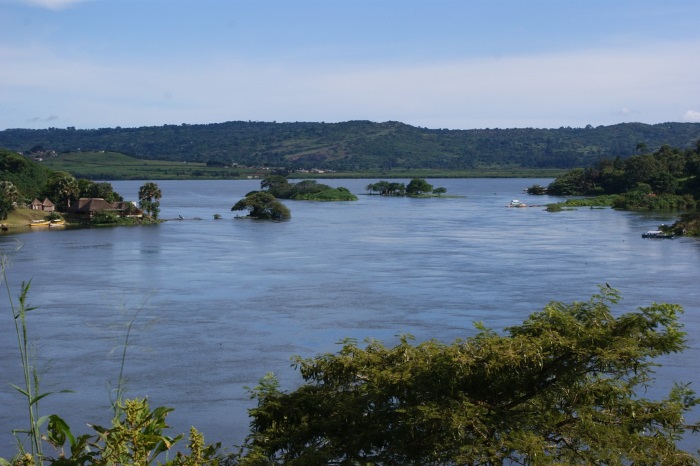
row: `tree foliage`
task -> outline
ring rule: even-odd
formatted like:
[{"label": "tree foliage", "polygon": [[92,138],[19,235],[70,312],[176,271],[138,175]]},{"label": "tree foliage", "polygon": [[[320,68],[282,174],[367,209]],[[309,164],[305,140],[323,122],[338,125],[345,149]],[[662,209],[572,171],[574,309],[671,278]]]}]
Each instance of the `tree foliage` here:
[{"label": "tree foliage", "polygon": [[47,182],[51,173],[49,170],[19,154],[4,149],[0,149],[0,181],[9,181],[15,186],[19,193],[20,197],[19,201],[31,200],[35,197],[39,196]]},{"label": "tree foliage", "polygon": [[320,183],[314,180],[305,180],[295,183],[290,183],[286,177],[279,175],[271,175],[264,178],[261,182],[261,189],[265,190],[276,198],[281,199],[304,200],[337,201],[353,201],[358,199],[346,188],[342,187],[334,188],[328,185]]},{"label": "tree foliage", "polygon": [[69,173],[61,171],[57,171],[52,173],[44,189],[44,196],[52,200],[58,210],[64,210],[71,205],[71,203],[79,198],[80,192],[78,181]]},{"label": "tree foliage", "polygon": [[477,324],[477,335],[447,345],[434,340],[414,345],[404,336],[394,348],[371,340],[364,349],[352,340],[345,340],[339,353],[294,360],[305,382],[293,392],[282,391],[274,377],[268,376],[251,392],[258,405],[251,410],[251,431],[238,463],[242,465],[274,465],[341,464],[406,465],[591,464],[689,465],[697,462],[692,455],[677,448],[678,439],[691,428],[683,416],[699,402],[686,385],[676,385],[665,399],[655,400],[644,398],[646,386],[651,383],[654,358],[683,350],[686,340],[677,316],[683,311],[678,305],[654,304],[616,317],[610,307],[619,301],[619,292],[604,286],[588,302],[551,303],[502,335]]},{"label": "tree foliage", "polygon": [[391,182],[383,180],[375,183],[371,183],[366,186],[367,193],[377,193],[386,196],[419,196],[431,193],[439,197],[447,191],[445,187],[439,187],[435,188],[423,178],[412,178],[408,185],[397,182]]},{"label": "tree foliage", "polygon": [[409,195],[419,195],[432,192],[433,186],[424,179],[420,178],[413,178],[406,187],[406,193]]},{"label": "tree foliage", "polygon": [[[138,465],[148,466],[156,464],[171,466],[217,466],[224,457],[219,452],[220,444],[209,445],[205,444],[203,435],[193,427],[190,430],[188,447],[189,453],[178,452],[172,460],[160,462],[173,446],[183,438],[182,433],[172,438],[164,433],[169,427],[166,422],[166,417],[173,409],[165,407],[158,407],[151,410],[147,398],[136,398],[117,403],[118,413],[113,419],[110,427],[91,425],[95,435],[87,434],[76,436],[65,421],[57,415],[48,415],[47,432],[42,438],[47,442],[59,453],[57,457],[47,457],[47,463],[52,466],[93,466]],[[15,464],[26,464],[20,460],[16,460]]]},{"label": "tree foliage", "polygon": [[79,191],[79,197],[90,198],[100,198],[111,203],[121,201],[123,201],[123,197],[113,190],[113,186],[108,182],[95,182],[85,179],[78,179]]},{"label": "tree foliage", "polygon": [[594,167],[573,169],[555,179],[547,188],[547,194],[564,196],[575,195],[592,195],[611,194],[620,195],[613,204],[616,208],[633,209],[689,209],[694,207],[700,197],[700,145],[684,150],[664,145],[654,154],[636,155],[624,160],[619,157],[613,160],[601,159]]},{"label": "tree foliage", "polygon": [[291,214],[288,208],[280,202],[271,194],[267,192],[257,191],[248,194],[242,199],[237,202],[231,209],[232,211],[245,210],[249,210],[249,217],[259,219],[283,220],[287,220],[291,218]]},{"label": "tree foliage", "polygon": [[390,196],[404,196],[406,193],[406,186],[404,183],[396,182],[391,182],[383,180],[375,183],[371,183],[366,186],[366,190],[370,193],[377,193],[381,195]]},{"label": "tree foliage", "polygon": [[639,147],[655,151],[665,144],[684,148],[700,137],[700,123],[666,123],[655,125],[636,123],[580,128],[563,127],[552,129],[524,128],[500,129],[496,128],[457,130],[419,128],[394,121],[383,122],[353,121],[334,123],[299,122],[280,123],[244,121],[233,121],[220,123],[189,125],[167,125],[156,127],[80,129],[71,128],[25,129],[7,129],[0,132],[0,146],[19,151],[43,148],[64,152],[94,151],[117,152],[144,159],[208,162],[215,161],[217,165],[238,165],[284,167],[288,169],[385,170],[428,168],[445,170],[508,167],[568,169],[593,165],[599,158],[628,157],[637,153]]},{"label": "tree foliage", "polygon": [[10,212],[14,210],[15,203],[19,201],[21,196],[19,191],[15,185],[10,181],[0,181],[0,220],[6,219]]},{"label": "tree foliage", "polygon": [[138,195],[139,199],[139,206],[147,215],[151,216],[154,220],[157,219],[160,212],[160,200],[162,196],[162,192],[156,183],[148,182],[140,187]]}]

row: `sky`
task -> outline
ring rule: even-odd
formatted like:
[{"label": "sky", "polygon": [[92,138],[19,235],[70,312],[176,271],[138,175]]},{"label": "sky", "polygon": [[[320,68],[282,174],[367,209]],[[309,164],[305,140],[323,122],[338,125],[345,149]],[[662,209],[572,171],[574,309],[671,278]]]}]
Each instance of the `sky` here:
[{"label": "sky", "polygon": [[99,128],[214,123],[236,120],[278,122],[398,121],[419,127],[452,129],[585,127],[623,123],[700,122],[700,0],[145,0],[0,0],[0,128]]}]

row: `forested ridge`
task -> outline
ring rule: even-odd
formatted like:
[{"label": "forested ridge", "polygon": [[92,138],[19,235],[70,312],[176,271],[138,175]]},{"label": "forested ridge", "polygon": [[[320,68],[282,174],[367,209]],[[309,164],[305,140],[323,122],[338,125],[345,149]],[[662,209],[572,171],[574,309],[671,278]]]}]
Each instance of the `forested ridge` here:
[{"label": "forested ridge", "polygon": [[406,168],[469,169],[490,167],[563,168],[585,167],[602,158],[627,157],[635,154],[640,144],[652,152],[665,145],[682,148],[692,147],[700,137],[700,123],[667,123],[659,124],[625,123],[617,125],[579,128],[538,129],[532,128],[452,130],[415,127],[398,122],[351,121],[339,123],[294,122],[290,123],[233,121],[224,123],[171,125],[131,128],[77,129],[73,128],[25,129],[7,129],[0,132],[0,147],[28,153],[35,149],[54,150],[58,152],[95,151],[112,151],[143,159],[165,160],[282,167],[293,169],[314,168],[353,171]]}]

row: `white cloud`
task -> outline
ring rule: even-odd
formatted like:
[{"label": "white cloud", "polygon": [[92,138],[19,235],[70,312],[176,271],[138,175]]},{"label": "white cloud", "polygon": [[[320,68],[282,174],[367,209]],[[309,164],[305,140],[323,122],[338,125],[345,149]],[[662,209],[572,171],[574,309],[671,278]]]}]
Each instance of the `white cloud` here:
[{"label": "white cloud", "polygon": [[21,0],[25,3],[30,5],[37,6],[54,10],[58,10],[66,8],[78,3],[83,2],[89,0]]},{"label": "white cloud", "polygon": [[[55,50],[29,47],[12,50],[0,48],[0,61],[9,65],[0,71],[0,88],[9,91],[0,97],[0,106],[28,114],[22,121],[36,115],[61,115],[61,125],[83,127],[131,126],[188,123],[210,123],[229,120],[296,121],[396,120],[433,128],[524,127],[595,126],[630,121],[654,123],[679,120],[679,112],[700,87],[700,64],[688,59],[700,49],[699,43],[675,44],[653,47],[643,44],[636,50],[588,51],[567,54],[425,63],[361,64],[338,64],[303,62],[253,62],[218,56],[181,57],[177,63],[154,59],[149,64],[62,57]],[[17,127],[18,117],[0,113],[0,127]],[[688,111],[684,121],[699,121],[700,112]],[[7,70],[24,70],[13,74]]]},{"label": "white cloud", "polygon": [[620,115],[628,116],[628,115],[640,113],[627,107],[624,107],[620,109],[618,113]]},{"label": "white cloud", "polygon": [[688,109],[683,116],[682,120],[685,122],[700,122],[700,111],[689,110]]}]

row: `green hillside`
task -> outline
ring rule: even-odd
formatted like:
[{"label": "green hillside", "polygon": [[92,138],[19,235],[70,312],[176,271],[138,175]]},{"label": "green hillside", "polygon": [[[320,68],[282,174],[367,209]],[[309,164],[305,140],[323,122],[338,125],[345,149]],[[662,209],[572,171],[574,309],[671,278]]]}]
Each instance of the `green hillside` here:
[{"label": "green hillside", "polygon": [[375,123],[367,121],[352,121],[340,123],[281,123],[236,121],[222,123],[194,125],[169,125],[154,127],[92,129],[88,130],[51,128],[42,130],[10,129],[0,131],[0,147],[25,152],[45,149],[60,152],[115,152],[141,159],[226,165],[284,167],[288,169],[330,169],[347,172],[428,169],[438,170],[511,169],[565,169],[590,165],[601,158],[628,157],[637,153],[641,143],[646,151],[656,151],[664,144],[681,148],[693,147],[700,138],[700,123],[668,123],[652,125],[636,123],[580,128],[537,129],[531,128],[501,129],[447,130],[414,127],[398,122]]}]

